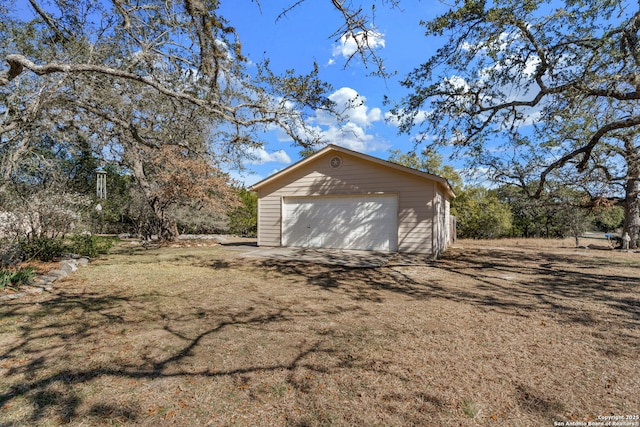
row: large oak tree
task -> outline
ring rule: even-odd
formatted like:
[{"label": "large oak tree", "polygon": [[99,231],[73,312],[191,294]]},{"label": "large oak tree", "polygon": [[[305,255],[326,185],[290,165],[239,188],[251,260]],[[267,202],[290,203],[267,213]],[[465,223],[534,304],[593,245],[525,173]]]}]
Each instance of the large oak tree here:
[{"label": "large oak tree", "polygon": [[[257,65],[258,72],[249,73],[238,34],[219,12],[220,2],[215,0],[115,0],[107,1],[79,0],[74,2],[30,0],[20,15],[11,14],[13,0],[0,0],[0,9],[3,19],[0,23],[0,57],[4,63],[0,68],[0,190],[15,179],[21,161],[33,154],[35,143],[45,137],[58,141],[69,140],[71,134],[91,143],[94,152],[121,162],[133,175],[162,229],[158,234],[174,238],[171,221],[165,221],[162,205],[182,199],[173,194],[164,201],[160,196],[170,194],[155,179],[164,176],[157,168],[172,163],[159,161],[162,156],[178,153],[200,170],[203,164],[210,165],[205,178],[225,179],[220,164],[240,161],[250,147],[261,146],[260,132],[277,125],[304,148],[318,143],[318,136],[307,126],[306,115],[319,109],[331,110],[333,104],[327,97],[330,86],[317,78],[317,67],[307,74],[297,74],[292,70],[278,76],[271,72],[267,61]],[[191,188],[184,193],[225,202],[224,196],[232,194],[215,188],[208,192]]]},{"label": "large oak tree", "polygon": [[[449,12],[423,23],[427,36],[443,41],[441,47],[408,75],[403,83],[410,93],[393,109],[401,120],[401,131],[419,132],[419,139],[426,144],[454,146],[459,155],[468,156],[472,165],[489,167],[495,179],[531,188],[531,182],[538,183],[531,195],[538,198],[543,193],[546,180],[561,170],[570,172],[570,180],[574,182],[595,166],[594,157],[621,132],[635,135],[640,125],[640,47],[639,43],[640,11],[638,3],[602,0],[549,2],[538,0],[500,0],[489,2],[482,0],[460,0]],[[636,191],[635,198],[628,207],[625,228],[637,242],[640,226]],[[628,167],[627,182],[630,186],[638,185],[634,167]]]}]

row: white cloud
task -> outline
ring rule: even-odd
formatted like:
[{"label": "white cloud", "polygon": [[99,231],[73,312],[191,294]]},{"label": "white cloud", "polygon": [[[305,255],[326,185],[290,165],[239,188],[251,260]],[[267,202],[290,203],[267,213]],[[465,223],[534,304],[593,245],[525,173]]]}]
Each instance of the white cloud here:
[{"label": "white cloud", "polygon": [[354,37],[350,34],[344,34],[337,45],[334,45],[332,54],[334,58],[340,56],[346,58],[350,58],[353,54],[357,52],[358,48],[367,47],[371,49],[385,48],[385,43],[384,34],[378,32],[374,30],[369,30],[356,33]]},{"label": "white cloud", "polygon": [[446,89],[450,88],[461,93],[467,93],[469,90],[469,86],[465,79],[457,75],[453,75],[453,76],[443,79],[443,84]]},{"label": "white cloud", "polygon": [[378,108],[370,108],[364,104],[367,102],[365,97],[358,94],[353,88],[344,87],[339,89],[331,95],[330,94],[329,99],[336,103],[340,111],[344,109],[345,118],[348,122],[352,122],[364,127],[370,127],[373,123],[382,120],[382,111]]},{"label": "white cloud", "polygon": [[[293,131],[298,134],[309,136],[313,133],[313,139],[319,138],[322,142],[341,146],[362,152],[384,151],[390,147],[389,143],[376,135],[367,132],[375,123],[383,120],[383,114],[380,108],[371,108],[366,103],[366,97],[359,95],[357,91],[348,87],[342,87],[328,97],[336,103],[336,109],[342,112],[342,122],[337,117],[323,110],[317,110],[305,123],[306,127],[301,126]],[[281,129],[274,129],[278,141],[283,142],[293,141],[291,137]],[[256,157],[261,158],[266,154],[258,153]]]},{"label": "white cloud", "polygon": [[390,125],[396,127],[400,126],[400,117],[397,115],[390,112],[386,112],[384,115],[385,122]]},{"label": "white cloud", "polygon": [[[353,89],[348,87],[342,87],[329,96],[330,100],[336,103],[336,110],[341,111],[345,121],[349,123],[354,123],[362,127],[367,128],[371,126],[376,122],[381,121],[383,117],[381,110],[377,107],[371,108],[366,105],[366,98]],[[333,126],[337,125],[337,118],[323,110],[318,110],[313,120],[317,125]]]},{"label": "white cloud", "polygon": [[471,168],[462,168],[458,170],[465,178],[465,182],[471,185],[477,185],[485,187],[490,189],[497,188],[498,184],[493,180],[491,178],[492,172],[489,168],[483,167],[475,167]]},{"label": "white cloud", "polygon": [[366,105],[367,98],[362,96],[354,89],[347,87],[342,87],[329,96],[339,111],[343,111],[343,122],[338,122],[336,117],[321,110],[317,111],[311,122],[315,125],[314,130],[320,134],[323,141],[362,152],[368,152],[386,150],[390,145],[373,135],[367,133],[367,129],[383,119],[382,111],[376,107],[372,108]]},{"label": "white cloud", "polygon": [[330,126],[326,128],[316,127],[314,130],[320,134],[323,142],[329,144],[333,144],[361,152],[366,152],[383,151],[389,148],[390,144],[383,140],[372,134],[368,134],[365,129],[352,122],[348,122],[340,126]]},{"label": "white cloud", "polygon": [[[401,123],[401,117],[405,114],[405,110],[400,110],[397,115],[387,111],[384,115],[385,122],[390,126],[399,127]],[[418,110],[415,114],[413,118],[413,125],[418,126],[427,120],[432,113],[431,111],[425,110]]]},{"label": "white cloud", "polygon": [[290,164],[292,161],[288,154],[284,150],[280,150],[273,152],[269,153],[263,147],[259,148],[250,149],[248,153],[249,159],[248,164],[259,165],[272,162],[286,164]]},{"label": "white cloud", "polygon": [[[511,102],[516,100],[525,101],[532,101],[537,93],[535,84],[521,84],[525,81],[531,81],[537,71],[541,61],[539,57],[535,55],[527,56],[524,65],[521,56],[516,50],[514,54],[513,44],[518,43],[522,36],[519,32],[502,32],[492,48],[501,54],[501,59],[490,66],[478,71],[478,81],[474,84],[479,88],[487,88],[490,84],[492,96],[485,96],[480,100],[487,105],[493,105]],[[522,108],[523,119],[516,121],[514,125],[521,127],[534,124],[540,120],[546,102],[542,102],[531,108]],[[448,84],[452,87],[460,89],[464,92],[469,91],[469,84],[458,76],[452,76],[449,80],[445,80],[442,84]],[[493,77],[497,75],[512,75],[510,83],[495,82]],[[470,45],[464,48],[471,49],[477,47]],[[510,80],[503,77],[503,80]]]}]

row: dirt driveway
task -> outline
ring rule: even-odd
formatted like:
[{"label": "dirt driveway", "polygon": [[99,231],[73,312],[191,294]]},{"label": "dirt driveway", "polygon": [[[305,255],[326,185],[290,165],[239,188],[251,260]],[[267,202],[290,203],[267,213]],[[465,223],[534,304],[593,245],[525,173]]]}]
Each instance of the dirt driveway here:
[{"label": "dirt driveway", "polygon": [[376,268],[391,264],[420,265],[433,261],[433,255],[413,254],[406,254],[376,251],[306,248],[280,247],[258,247],[256,239],[242,238],[232,238],[228,237],[220,244],[232,253],[237,253],[240,258],[263,260],[299,261],[313,265],[332,265],[353,268]]},{"label": "dirt driveway", "polygon": [[240,256],[244,258],[255,258],[288,261],[294,261],[305,262],[310,264],[331,265],[354,268],[372,268],[381,267],[391,262],[398,262],[411,263],[415,264],[427,262],[432,257],[419,255],[405,255],[387,252],[330,249],[293,248],[283,247],[259,247],[249,249],[246,245]]}]

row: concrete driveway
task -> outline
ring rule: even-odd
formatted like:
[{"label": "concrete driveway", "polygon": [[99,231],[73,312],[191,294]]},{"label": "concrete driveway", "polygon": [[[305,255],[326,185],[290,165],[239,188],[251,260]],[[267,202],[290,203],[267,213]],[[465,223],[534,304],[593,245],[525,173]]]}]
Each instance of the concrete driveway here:
[{"label": "concrete driveway", "polygon": [[432,261],[432,257],[425,255],[400,254],[396,253],[375,251],[306,248],[276,247],[260,247],[249,245],[240,245],[229,244],[223,245],[232,250],[237,250],[242,258],[257,258],[274,259],[288,261],[297,261],[327,265],[335,265],[356,268],[375,268],[390,264],[397,265],[423,265]]}]

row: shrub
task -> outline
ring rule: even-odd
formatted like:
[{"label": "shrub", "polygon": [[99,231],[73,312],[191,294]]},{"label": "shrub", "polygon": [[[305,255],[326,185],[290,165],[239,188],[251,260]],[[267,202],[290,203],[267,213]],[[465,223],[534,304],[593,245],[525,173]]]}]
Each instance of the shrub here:
[{"label": "shrub", "polygon": [[16,285],[29,284],[35,275],[35,271],[33,267],[27,267],[25,268],[21,268],[13,272],[12,279],[11,277],[11,282]]},{"label": "shrub", "polygon": [[108,254],[113,246],[115,239],[110,237],[106,237],[90,235],[73,235],[71,239],[70,251],[76,254],[86,256],[93,258],[101,254]]},{"label": "shrub", "polygon": [[11,284],[11,280],[12,274],[10,271],[0,269],[0,289],[3,289]]},{"label": "shrub", "polygon": [[62,238],[38,237],[31,239],[23,239],[19,242],[26,259],[35,259],[46,262],[52,261],[54,259],[63,255],[65,251],[65,249]]},{"label": "shrub", "polygon": [[4,239],[0,239],[0,268],[9,266],[14,265],[24,259],[24,254],[20,244],[17,240]]},{"label": "shrub", "polygon": [[236,234],[248,237],[254,237],[257,233],[257,203],[258,205],[257,193],[241,188],[237,191],[242,202],[240,206],[235,208],[228,213],[229,223],[229,233]]}]

